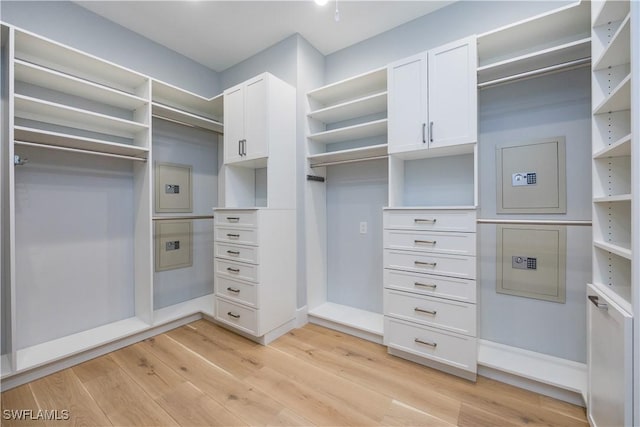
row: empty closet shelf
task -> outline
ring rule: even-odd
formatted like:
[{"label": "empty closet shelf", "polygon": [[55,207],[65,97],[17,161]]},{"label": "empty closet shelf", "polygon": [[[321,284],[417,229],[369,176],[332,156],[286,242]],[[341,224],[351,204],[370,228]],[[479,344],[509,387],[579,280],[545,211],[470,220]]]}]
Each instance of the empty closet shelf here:
[{"label": "empty closet shelf", "polygon": [[387,118],[375,121],[341,128],[317,133],[312,134],[307,137],[312,141],[327,144],[353,140],[385,135],[387,131]]},{"label": "empty closet shelf", "polygon": [[152,103],[152,113],[154,117],[171,121],[189,126],[201,128],[219,133],[223,133],[223,124],[210,118],[195,114],[155,102]]},{"label": "empty closet shelf", "polygon": [[309,156],[310,165],[318,167],[325,165],[369,160],[383,158],[387,156],[387,144],[380,144],[378,145],[368,146],[357,148],[324,153]]}]

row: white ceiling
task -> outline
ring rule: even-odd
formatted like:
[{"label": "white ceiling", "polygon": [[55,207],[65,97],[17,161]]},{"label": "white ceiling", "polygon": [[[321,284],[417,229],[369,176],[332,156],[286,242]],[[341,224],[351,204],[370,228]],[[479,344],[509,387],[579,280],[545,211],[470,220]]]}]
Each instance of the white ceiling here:
[{"label": "white ceiling", "polygon": [[340,22],[334,22],[336,3],[332,0],[326,6],[319,6],[312,0],[282,1],[161,1],[145,0],[141,1],[75,1],[81,6],[217,71],[226,69],[295,33],[299,33],[322,53],[326,55],[376,35],[447,5],[454,1],[415,0],[411,1],[367,1],[339,0]]}]

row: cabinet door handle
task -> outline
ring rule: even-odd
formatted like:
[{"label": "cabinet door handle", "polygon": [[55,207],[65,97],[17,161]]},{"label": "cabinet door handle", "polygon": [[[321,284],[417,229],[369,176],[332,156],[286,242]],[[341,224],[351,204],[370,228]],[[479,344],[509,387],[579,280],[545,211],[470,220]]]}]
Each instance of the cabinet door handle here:
[{"label": "cabinet door handle", "polygon": [[235,268],[227,267],[227,271],[234,273],[236,273],[236,274],[240,272],[240,270]]},{"label": "cabinet door handle", "polygon": [[414,342],[417,343],[429,346],[435,348],[437,347],[437,343],[425,341],[415,337]]},{"label": "cabinet door handle", "polygon": [[414,282],[414,285],[417,286],[426,287],[432,289],[436,289],[437,287],[437,285],[433,284],[425,284],[418,282]]},{"label": "cabinet door handle", "polygon": [[589,295],[588,298],[598,309],[607,310],[608,310],[608,304],[599,302],[599,297],[594,295]]},{"label": "cabinet door handle", "polygon": [[436,245],[437,241],[433,240],[414,240],[414,243],[417,244],[421,244]]},{"label": "cabinet door handle", "polygon": [[239,156],[242,156],[242,142],[243,140],[242,139],[238,141],[238,152]]},{"label": "cabinet door handle", "polygon": [[422,126],[422,142],[425,143],[426,143],[426,134],[425,136],[426,130],[426,123],[423,123]]},{"label": "cabinet door handle", "polygon": [[227,315],[236,319],[239,319],[240,318],[240,314],[232,313],[234,312],[229,311],[227,314]]},{"label": "cabinet door handle", "polygon": [[227,233],[227,237],[231,239],[237,239],[241,236],[238,234]]},{"label": "cabinet door handle", "polygon": [[231,255],[237,256],[241,253],[239,251],[227,250],[226,252]]},{"label": "cabinet door handle", "polygon": [[246,156],[246,144],[247,140],[245,139],[243,139],[242,142],[242,155],[245,156]]},{"label": "cabinet door handle", "polygon": [[435,122],[431,121],[429,127],[429,138],[430,142],[432,142],[434,141],[433,130],[434,123]]},{"label": "cabinet door handle", "polygon": [[416,307],[415,306],[414,311],[427,314],[434,316],[438,313],[437,312],[436,310],[430,310],[422,309],[418,307]]},{"label": "cabinet door handle", "polygon": [[235,288],[229,287],[227,287],[227,290],[234,293],[239,294],[240,292],[240,290]]},{"label": "cabinet door handle", "polygon": [[419,223],[417,224],[424,223],[428,223],[435,224],[437,220],[438,219],[425,219],[415,218],[414,221],[414,223]]},{"label": "cabinet door handle", "polygon": [[435,268],[437,264],[436,262],[430,262],[414,261],[414,264],[417,265],[422,265],[431,267]]},{"label": "cabinet door handle", "polygon": [[236,223],[239,222],[240,218],[238,217],[226,217],[226,219],[230,222]]}]

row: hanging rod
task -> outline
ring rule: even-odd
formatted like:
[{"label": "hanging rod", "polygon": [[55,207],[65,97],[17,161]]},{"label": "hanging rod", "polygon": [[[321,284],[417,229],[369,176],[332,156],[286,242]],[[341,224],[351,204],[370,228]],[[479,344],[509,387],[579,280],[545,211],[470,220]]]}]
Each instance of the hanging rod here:
[{"label": "hanging rod", "polygon": [[137,157],[133,156],[108,153],[81,149],[71,148],[53,145],[27,142],[25,141],[16,140],[13,142],[17,145],[28,146],[47,149],[63,151],[100,156],[118,158],[145,162],[148,160],[145,158]]},{"label": "hanging rod", "polygon": [[176,220],[189,220],[208,219],[212,219],[215,217],[212,215],[193,215],[191,216],[179,216],[153,217],[152,220],[155,221]]},{"label": "hanging rod", "polygon": [[477,224],[503,224],[526,225],[555,225],[578,226],[591,226],[593,221],[585,220],[529,220],[507,219],[477,219]]},{"label": "hanging rod", "polygon": [[539,76],[567,70],[574,69],[589,65],[591,62],[591,57],[587,57],[575,60],[530,71],[516,74],[480,83],[477,85],[479,89],[483,89],[489,87],[503,84],[518,80],[522,80]]},{"label": "hanging rod", "polygon": [[[209,128],[184,121],[179,120],[171,118],[167,118],[167,117],[156,114],[152,114],[152,117],[155,118],[166,121],[194,128],[206,130],[207,131],[216,133],[221,134],[222,132]],[[205,120],[209,120],[210,119],[204,118],[201,119]],[[221,128],[224,125],[220,125]]]},{"label": "hanging rod", "polygon": [[311,168],[320,167],[330,166],[335,165],[352,163],[366,161],[384,159],[388,158],[388,155],[382,155],[384,156],[379,156],[363,158],[347,160],[319,163],[310,165]]}]

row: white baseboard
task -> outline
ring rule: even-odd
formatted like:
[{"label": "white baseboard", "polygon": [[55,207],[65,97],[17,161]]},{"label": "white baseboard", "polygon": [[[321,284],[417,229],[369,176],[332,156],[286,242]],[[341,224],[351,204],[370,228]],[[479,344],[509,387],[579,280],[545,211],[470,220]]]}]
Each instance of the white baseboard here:
[{"label": "white baseboard", "polygon": [[306,305],[302,307],[297,309],[296,310],[296,323],[294,327],[299,328],[303,326],[309,322],[308,317],[308,306]]}]

